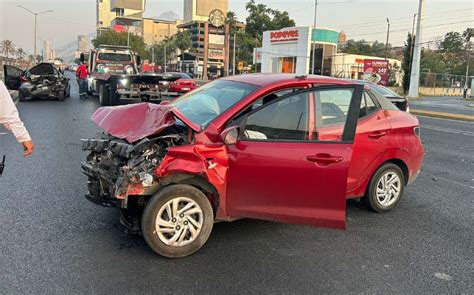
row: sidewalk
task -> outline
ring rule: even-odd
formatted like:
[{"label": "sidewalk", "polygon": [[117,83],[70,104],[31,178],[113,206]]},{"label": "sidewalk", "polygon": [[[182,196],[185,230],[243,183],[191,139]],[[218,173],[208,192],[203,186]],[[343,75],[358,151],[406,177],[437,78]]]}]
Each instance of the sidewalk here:
[{"label": "sidewalk", "polygon": [[409,103],[411,113],[417,115],[450,119],[463,121],[474,122],[474,101],[465,100],[461,97],[448,97],[450,96],[438,97],[427,96],[416,100],[410,100]]}]

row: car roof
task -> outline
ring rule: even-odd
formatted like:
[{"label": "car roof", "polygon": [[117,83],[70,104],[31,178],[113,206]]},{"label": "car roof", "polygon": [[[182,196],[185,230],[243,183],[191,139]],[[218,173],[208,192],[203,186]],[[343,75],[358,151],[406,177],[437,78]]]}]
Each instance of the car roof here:
[{"label": "car roof", "polygon": [[309,83],[336,84],[346,85],[355,84],[359,84],[353,81],[335,78],[326,76],[312,75],[306,75],[284,74],[262,73],[258,73],[254,74],[247,74],[227,77],[220,80],[232,81],[245,83],[250,84],[261,87],[276,83],[289,82],[295,82],[304,80]]}]

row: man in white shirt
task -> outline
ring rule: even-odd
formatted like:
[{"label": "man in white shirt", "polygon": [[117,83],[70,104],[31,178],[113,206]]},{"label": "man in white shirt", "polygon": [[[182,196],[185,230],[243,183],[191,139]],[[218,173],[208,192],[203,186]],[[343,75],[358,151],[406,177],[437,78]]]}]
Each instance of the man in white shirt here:
[{"label": "man in white shirt", "polygon": [[31,155],[35,147],[28,132],[25,127],[19,116],[18,111],[4,83],[0,79],[0,124],[6,128],[11,131],[16,138],[18,142],[22,144],[24,148],[24,156],[28,156]]}]

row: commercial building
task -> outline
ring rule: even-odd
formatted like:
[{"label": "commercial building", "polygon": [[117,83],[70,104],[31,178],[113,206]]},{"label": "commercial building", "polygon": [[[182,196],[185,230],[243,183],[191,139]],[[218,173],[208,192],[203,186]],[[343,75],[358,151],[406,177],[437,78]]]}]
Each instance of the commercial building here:
[{"label": "commercial building", "polygon": [[112,21],[115,17],[115,12],[112,12],[110,6],[111,8],[111,0],[96,0],[96,23],[97,33],[98,35],[102,32],[111,28],[111,23]]},{"label": "commercial building", "polygon": [[[402,77],[400,72],[401,62],[396,59],[386,59],[382,57],[337,53],[338,44],[341,37],[338,31],[330,29],[322,29],[318,28],[314,30],[312,27],[292,27],[274,31],[267,31],[263,33],[262,48],[255,49],[255,59],[257,63],[261,63],[261,72],[282,73],[293,73],[301,75],[313,74],[339,77],[343,78],[364,79],[364,65],[369,61],[384,61],[384,64],[388,65],[384,71],[391,71],[383,74],[390,77],[391,82],[400,83]],[[314,65],[312,64],[313,56],[313,48],[315,53]]]},{"label": "commercial building", "polygon": [[[317,74],[330,75],[332,70],[333,58],[337,52],[338,38],[339,34],[337,31],[329,29],[319,29],[314,30],[310,27],[291,27],[276,31],[267,31],[263,33],[263,37],[261,53],[261,72],[306,74],[311,73]],[[315,54],[315,63],[312,65],[313,46]],[[313,67],[313,71],[309,70]]]},{"label": "commercial building", "polygon": [[56,59],[56,52],[52,49],[50,41],[46,41],[48,40],[44,41],[43,42],[43,61],[47,62],[48,61],[52,61]]},{"label": "commercial building", "polygon": [[183,23],[181,20],[170,21],[166,20],[162,20],[150,18],[143,18],[142,27],[142,33],[144,41],[147,45],[151,45],[163,41],[165,38],[170,37],[177,33],[179,31],[178,26]]},{"label": "commercial building", "polygon": [[184,22],[199,21],[208,21],[211,11],[216,9],[221,11],[226,15],[228,11],[228,0],[184,0],[184,10],[183,14],[184,18]]},{"label": "commercial building", "polygon": [[120,32],[121,31],[129,32],[142,37],[142,29],[143,13],[145,9],[146,0],[111,0],[111,11],[115,13],[115,18],[112,20],[111,25],[113,29]]},{"label": "commercial building", "polygon": [[105,30],[113,29],[117,31],[128,31],[131,33],[142,36],[142,27],[143,13],[145,9],[146,0],[97,0],[97,34],[99,34]]}]

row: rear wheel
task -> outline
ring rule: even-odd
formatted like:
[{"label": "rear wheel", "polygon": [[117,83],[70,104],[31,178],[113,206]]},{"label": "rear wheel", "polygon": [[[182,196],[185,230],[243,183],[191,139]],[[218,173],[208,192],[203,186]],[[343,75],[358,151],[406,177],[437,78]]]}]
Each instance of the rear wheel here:
[{"label": "rear wheel", "polygon": [[369,207],[374,211],[379,213],[388,211],[394,208],[400,200],[403,194],[405,186],[405,180],[404,175],[400,167],[392,163],[388,163],[380,167],[373,176],[369,185],[369,189],[365,200]]},{"label": "rear wheel", "polygon": [[99,89],[99,101],[102,106],[106,106],[110,105],[109,91],[107,86],[104,84],[100,84]]},{"label": "rear wheel", "polygon": [[192,254],[201,248],[209,238],[214,222],[214,214],[210,203],[204,193],[192,186],[186,185],[173,185],[164,188],[153,197],[146,206],[142,219],[142,233],[146,241],[153,251],[163,256],[170,258],[175,258],[184,257]]}]

